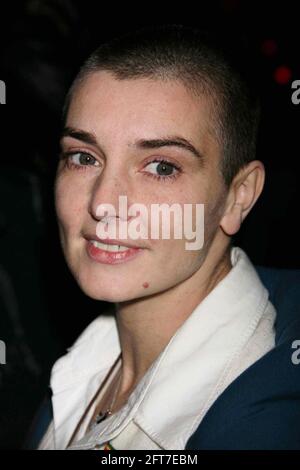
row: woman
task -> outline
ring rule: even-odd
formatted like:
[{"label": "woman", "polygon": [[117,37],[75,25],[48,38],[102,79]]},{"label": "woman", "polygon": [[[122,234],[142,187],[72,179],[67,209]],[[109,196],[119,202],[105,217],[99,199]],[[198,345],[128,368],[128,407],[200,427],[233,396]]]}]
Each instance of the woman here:
[{"label": "woman", "polygon": [[[274,329],[275,311],[251,262],[243,250],[231,245],[231,239],[259,197],[264,185],[264,165],[254,158],[258,108],[245,80],[210,41],[195,30],[172,25],[161,28],[144,29],[114,40],[96,50],[83,66],[67,95],[61,144],[62,149],[55,183],[55,202],[63,251],[69,267],[83,292],[94,299],[111,302],[112,311],[101,315],[86,329],[67,353],[54,364],[51,377],[53,420],[39,447],[43,449],[183,449],[214,401],[235,378],[274,347]],[[150,227],[157,225],[152,214],[157,204],[169,208],[176,203],[169,237],[150,237]],[[195,249],[187,249],[187,224],[196,226],[196,234],[203,233],[203,243]],[[204,207],[204,220],[193,211],[180,219],[187,206]],[[160,229],[167,223],[165,214],[158,223]],[[174,236],[177,228],[183,228],[181,237]],[[121,204],[126,198],[129,208],[127,212]],[[139,204],[139,211],[134,211],[133,204]]]}]

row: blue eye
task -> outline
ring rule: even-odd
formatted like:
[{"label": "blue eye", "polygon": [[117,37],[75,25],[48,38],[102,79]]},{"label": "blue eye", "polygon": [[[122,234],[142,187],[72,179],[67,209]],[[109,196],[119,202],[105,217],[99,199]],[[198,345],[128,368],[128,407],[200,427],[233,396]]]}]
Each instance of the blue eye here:
[{"label": "blue eye", "polygon": [[73,164],[79,166],[85,166],[90,165],[95,166],[99,166],[99,162],[92,156],[89,154],[82,152],[75,152],[69,154],[70,159]]},{"label": "blue eye", "polygon": [[146,165],[146,168],[150,168],[149,176],[153,177],[158,180],[168,180],[173,179],[178,177],[178,175],[181,171],[181,169],[176,165],[166,160],[165,160],[156,159]]},{"label": "blue eye", "polygon": [[77,151],[71,151],[67,152],[63,152],[60,154],[60,158],[65,160],[66,162],[66,166],[73,169],[86,169],[89,167],[99,167],[100,165],[99,161],[97,161],[97,159],[91,155],[85,152]]},{"label": "blue eye", "polygon": [[156,161],[146,165],[152,167],[152,169],[153,169],[158,172],[160,176],[168,176],[172,174],[175,168],[174,165],[171,164],[167,162],[162,161],[156,162]]}]

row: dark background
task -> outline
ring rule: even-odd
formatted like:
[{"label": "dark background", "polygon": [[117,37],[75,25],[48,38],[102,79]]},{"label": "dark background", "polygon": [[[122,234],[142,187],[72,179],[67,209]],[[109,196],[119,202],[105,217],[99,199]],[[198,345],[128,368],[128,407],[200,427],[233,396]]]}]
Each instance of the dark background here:
[{"label": "dark background", "polygon": [[299,129],[300,105],[294,105],[291,100],[293,80],[300,80],[299,54],[300,50],[300,15],[292,1],[280,5],[264,2],[264,7],[258,3],[242,1],[199,2],[177,6],[149,3],[138,4],[133,7],[115,4],[110,8],[101,2],[54,0],[35,1],[31,0],[0,5],[0,79],[6,82],[7,104],[0,106],[1,147],[0,152],[0,339],[6,342],[8,363],[0,366],[0,449],[17,449],[21,447],[36,409],[48,386],[50,370],[56,358],[63,354],[87,324],[107,306],[103,303],[95,302],[85,297],[79,290],[68,271],[60,250],[53,204],[53,181],[57,158],[61,109],[65,93],[83,59],[101,42],[115,35],[147,24],[170,23],[187,24],[216,30],[221,29],[231,35],[241,35],[251,48],[254,58],[251,72],[257,84],[262,103],[262,119],[259,136],[257,157],[265,163],[267,177],[263,194],[248,216],[235,240],[235,244],[245,249],[254,264],[283,268],[300,268],[298,219],[299,181]]}]

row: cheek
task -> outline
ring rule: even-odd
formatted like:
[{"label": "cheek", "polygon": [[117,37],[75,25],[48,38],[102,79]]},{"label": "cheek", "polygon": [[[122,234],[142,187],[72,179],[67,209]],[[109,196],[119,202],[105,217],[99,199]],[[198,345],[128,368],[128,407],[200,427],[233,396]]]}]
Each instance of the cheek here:
[{"label": "cheek", "polygon": [[163,275],[174,276],[174,278],[180,277],[184,278],[198,269],[201,263],[203,250],[186,250],[186,240],[169,240],[167,241],[161,241],[161,243],[157,250],[157,254],[160,253],[159,260],[158,259],[159,267],[158,271]]},{"label": "cheek", "polygon": [[84,202],[81,196],[81,191],[74,191],[74,185],[69,181],[63,178],[57,178],[55,186],[55,204],[56,212],[58,220],[60,226],[64,232],[68,232],[72,230],[77,227],[80,222],[81,217],[83,213]]}]

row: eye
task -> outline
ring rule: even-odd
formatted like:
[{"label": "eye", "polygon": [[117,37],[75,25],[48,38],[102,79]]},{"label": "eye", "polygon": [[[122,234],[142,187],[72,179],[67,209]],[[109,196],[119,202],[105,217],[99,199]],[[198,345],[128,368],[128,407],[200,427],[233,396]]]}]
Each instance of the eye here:
[{"label": "eye", "polygon": [[180,172],[181,171],[180,167],[166,160],[165,160],[156,159],[146,165],[146,167],[148,170],[150,174],[149,176],[151,176],[159,180],[166,180],[172,178],[176,178]]},{"label": "eye", "polygon": [[87,152],[77,151],[70,151],[66,152],[61,152],[60,157],[61,160],[65,160],[66,164],[66,166],[70,169],[86,169],[89,167],[96,167],[100,166],[100,164],[98,160]]},{"label": "eye", "polygon": [[91,166],[89,165],[95,166],[99,166],[99,162],[91,155],[87,153],[83,152],[73,152],[68,154],[70,159],[71,163],[77,166]]}]

